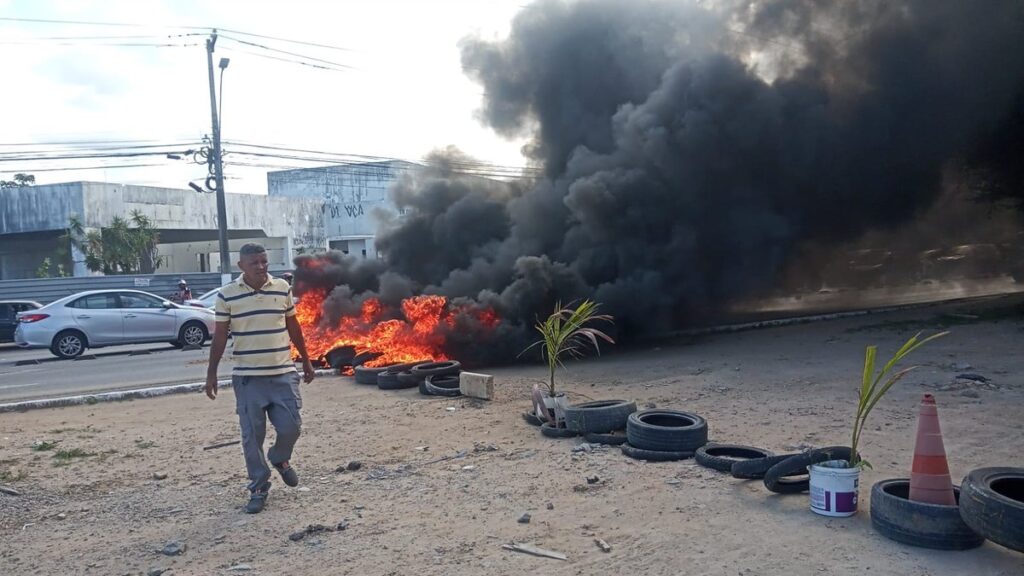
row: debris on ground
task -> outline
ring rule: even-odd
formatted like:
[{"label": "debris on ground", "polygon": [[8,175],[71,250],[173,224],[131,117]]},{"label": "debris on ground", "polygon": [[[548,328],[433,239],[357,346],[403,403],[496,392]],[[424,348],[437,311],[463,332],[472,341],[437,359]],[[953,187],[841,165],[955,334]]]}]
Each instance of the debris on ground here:
[{"label": "debris on ground", "polygon": [[169,541],[159,552],[167,556],[175,556],[183,554],[187,549],[186,543],[179,541]]},{"label": "debris on ground", "polygon": [[202,447],[204,451],[226,447],[241,444],[241,440],[233,440],[235,441],[230,441],[218,443]]},{"label": "debris on ground", "polygon": [[602,552],[609,553],[613,548],[604,540],[600,538],[595,538],[594,543],[600,548]]},{"label": "debris on ground", "polygon": [[499,449],[496,445],[488,443],[487,444],[478,442],[474,442],[473,453],[490,452],[496,451]]},{"label": "debris on ground", "polygon": [[384,467],[377,467],[373,469],[368,473],[367,478],[371,480],[381,480],[401,478],[409,476],[414,473],[413,468],[411,464],[403,464],[392,470]]},{"label": "debris on ground", "polygon": [[988,382],[989,378],[977,373],[961,373],[956,375],[956,379],[969,380],[984,383]]},{"label": "debris on ground", "polygon": [[288,536],[289,540],[296,542],[302,540],[309,535],[331,532],[343,531],[347,529],[349,525],[348,520],[344,520],[333,526],[327,526],[320,524],[312,524],[301,530],[293,533]]},{"label": "debris on ground", "polygon": [[512,544],[503,544],[502,548],[507,550],[529,554],[536,556],[562,560],[568,560],[566,555],[555,551],[547,550],[528,543],[514,543]]},{"label": "debris on ground", "polygon": [[20,496],[20,492],[8,486],[0,485],[0,493],[6,494],[12,496]]},{"label": "debris on ground", "polygon": [[239,572],[244,571],[249,571],[253,568],[248,564],[242,563],[230,567],[226,570],[231,571]]},{"label": "debris on ground", "polygon": [[167,479],[168,478],[168,474],[163,472],[154,472],[152,476],[153,479],[158,481]]},{"label": "debris on ground", "polygon": [[517,522],[522,524],[526,524],[530,523],[531,519],[531,515],[528,513],[524,513],[518,518]]}]

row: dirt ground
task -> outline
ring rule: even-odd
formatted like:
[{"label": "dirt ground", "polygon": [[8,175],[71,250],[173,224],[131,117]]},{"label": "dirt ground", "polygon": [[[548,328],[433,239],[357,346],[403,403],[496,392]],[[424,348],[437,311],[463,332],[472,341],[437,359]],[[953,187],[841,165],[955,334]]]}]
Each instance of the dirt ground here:
[{"label": "dirt ground", "polygon": [[[323,377],[304,388],[304,431],[293,462],[303,479],[299,490],[276,481],[264,514],[244,515],[244,466],[238,446],[202,451],[204,445],[238,438],[231,391],[212,403],[200,394],[0,415],[0,483],[16,488],[21,496],[0,495],[0,574],[13,574],[196,574],[520,575],[544,570],[560,574],[715,575],[1019,575],[1024,573],[1024,555],[990,543],[966,552],[938,552],[904,546],[883,538],[871,529],[868,496],[874,481],[908,475],[919,397],[934,392],[955,482],[974,467],[1024,464],[1019,446],[1024,424],[1024,323],[1019,316],[999,319],[997,304],[944,307],[658,343],[571,365],[561,381],[573,400],[622,398],[696,412],[708,418],[712,440],[759,445],[778,452],[847,442],[864,346],[877,342],[886,356],[917,330],[949,324],[953,334],[916,353],[921,368],[896,387],[872,415],[861,450],[875,466],[862,476],[860,513],[849,519],[828,519],[809,512],[807,496],[772,496],[759,481],[740,481],[692,463],[645,463],[627,459],[616,448],[574,454],[578,440],[547,440],[519,417],[528,404],[527,390],[545,373],[540,366],[494,368],[498,393],[495,402],[423,398],[414,390],[384,392],[341,377]],[[568,555],[566,562],[505,551],[502,543],[529,542]],[[288,536],[312,523],[334,526],[346,520],[348,530],[311,534],[296,543]],[[989,385],[954,379],[965,370],[990,377]],[[186,545],[182,554],[168,557],[159,551],[172,540]],[[363,463],[359,471],[336,471],[350,460]],[[58,442],[49,450],[33,451],[36,441]],[[603,538],[613,549],[605,554],[594,543]],[[466,450],[463,458],[427,463]],[[945,315],[951,312],[980,314],[981,318]],[[533,516],[529,524],[516,521],[526,512]],[[66,458],[77,449],[93,455]]]}]

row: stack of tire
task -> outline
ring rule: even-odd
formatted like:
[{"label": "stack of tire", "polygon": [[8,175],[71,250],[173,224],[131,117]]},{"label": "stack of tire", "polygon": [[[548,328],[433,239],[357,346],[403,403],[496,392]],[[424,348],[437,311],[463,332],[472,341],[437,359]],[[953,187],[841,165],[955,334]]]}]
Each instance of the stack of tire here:
[{"label": "stack of tire", "polygon": [[955,505],[942,505],[909,500],[910,481],[906,479],[893,479],[880,481],[873,486],[871,494],[871,522],[876,531],[893,540],[909,545],[942,550],[963,550],[980,546],[987,539],[995,543],[1020,552],[1024,552],[1024,468],[992,467],[973,470],[967,474],[960,487],[954,486]]},{"label": "stack of tire", "polygon": [[625,436],[614,432],[625,430],[629,415],[637,410],[635,402],[623,400],[604,400],[571,405],[565,411],[565,428],[554,427],[548,422],[540,423],[542,434],[549,437],[563,438],[583,435],[588,442],[604,444],[620,444],[625,442]]},{"label": "stack of tire", "polygon": [[456,361],[420,361],[379,367],[370,367],[360,366],[355,368],[355,380],[357,384],[376,385],[383,390],[393,390],[418,388],[423,395],[432,396],[460,396],[459,377],[462,365]]},{"label": "stack of tire", "polygon": [[623,453],[631,458],[649,461],[673,461],[693,457],[697,450],[707,444],[708,428],[706,420],[697,414],[667,409],[653,409],[630,413],[627,419],[626,430],[627,443],[621,445]]}]

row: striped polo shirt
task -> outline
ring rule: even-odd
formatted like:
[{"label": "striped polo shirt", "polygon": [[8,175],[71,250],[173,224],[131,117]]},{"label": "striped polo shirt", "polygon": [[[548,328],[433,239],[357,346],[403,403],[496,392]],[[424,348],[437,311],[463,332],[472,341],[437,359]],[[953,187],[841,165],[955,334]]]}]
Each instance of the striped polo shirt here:
[{"label": "striped polo shirt", "polygon": [[234,341],[232,355],[235,364],[233,372],[239,375],[277,375],[295,371],[290,349],[290,339],[286,327],[285,318],[296,314],[292,297],[291,287],[286,280],[270,277],[262,288],[254,290],[240,276],[237,280],[221,288],[215,306],[216,321],[227,323]]}]

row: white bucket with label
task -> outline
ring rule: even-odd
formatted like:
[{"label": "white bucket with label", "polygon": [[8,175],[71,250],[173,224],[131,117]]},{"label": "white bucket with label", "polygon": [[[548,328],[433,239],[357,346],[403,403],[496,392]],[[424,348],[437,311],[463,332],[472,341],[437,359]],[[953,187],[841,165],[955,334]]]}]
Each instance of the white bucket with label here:
[{"label": "white bucket with label", "polygon": [[810,507],[812,511],[825,516],[838,517],[846,517],[855,515],[857,508],[860,467],[850,467],[846,460],[832,460],[808,466],[809,476]]}]

